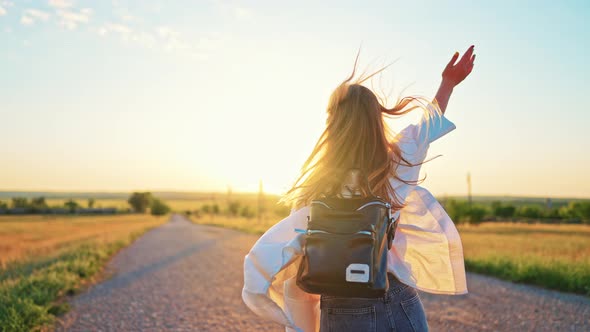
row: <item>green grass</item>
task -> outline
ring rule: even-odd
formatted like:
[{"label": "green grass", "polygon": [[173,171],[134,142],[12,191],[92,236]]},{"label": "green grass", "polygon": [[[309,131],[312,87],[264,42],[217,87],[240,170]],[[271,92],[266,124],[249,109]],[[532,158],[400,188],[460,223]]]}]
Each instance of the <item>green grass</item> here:
[{"label": "green grass", "polygon": [[495,276],[499,278],[516,282],[530,284],[540,286],[547,288],[590,296],[590,270],[588,266],[578,265],[570,265],[562,263],[552,263],[550,266],[541,260],[512,260],[504,257],[491,260],[466,259],[465,264],[468,271]]},{"label": "green grass", "polygon": [[531,284],[561,291],[576,293],[590,296],[590,225],[560,225],[505,223],[494,223],[490,222],[475,226],[462,225],[458,227],[463,244],[466,268],[470,271],[494,276],[516,282]]},{"label": "green grass", "polygon": [[33,261],[10,264],[0,271],[0,332],[39,330],[52,324],[56,316],[65,312],[69,307],[67,303],[61,303],[57,301],[65,295],[72,295],[76,293],[84,280],[93,276],[102,269],[103,264],[118,250],[126,245],[140,234],[135,232],[128,239],[107,243],[97,243],[85,244],[54,257]]}]

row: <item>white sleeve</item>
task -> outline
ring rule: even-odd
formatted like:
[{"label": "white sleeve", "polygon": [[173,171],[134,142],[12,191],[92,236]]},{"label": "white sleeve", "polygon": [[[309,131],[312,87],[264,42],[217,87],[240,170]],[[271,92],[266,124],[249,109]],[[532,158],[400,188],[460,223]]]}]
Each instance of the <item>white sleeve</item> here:
[{"label": "white sleeve", "polygon": [[[412,164],[418,164],[423,162],[426,158],[429,147],[431,143],[450,132],[456,128],[455,124],[449,120],[441,113],[436,111],[432,105],[428,105],[430,116],[428,119],[425,114],[416,124],[412,124],[400,131],[396,138],[397,145],[400,149],[403,158]],[[418,181],[420,172],[421,165],[413,166],[408,166],[402,161],[396,160],[399,164],[396,171],[397,176],[401,179],[408,182],[413,181]],[[392,177],[390,181],[399,199],[403,202],[414,187]]]},{"label": "white sleeve", "polygon": [[425,144],[427,149],[429,144],[450,132],[456,128],[455,124],[448,119],[447,119],[445,115],[436,111],[432,105],[428,105],[428,109],[431,116],[428,120],[425,116],[421,117],[416,127],[416,141],[421,145]]}]

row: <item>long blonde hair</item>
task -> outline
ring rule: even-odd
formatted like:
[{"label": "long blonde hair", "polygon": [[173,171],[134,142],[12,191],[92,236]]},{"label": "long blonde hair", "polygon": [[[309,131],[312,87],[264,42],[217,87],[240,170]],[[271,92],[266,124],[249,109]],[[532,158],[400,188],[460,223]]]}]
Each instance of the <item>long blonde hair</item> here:
[{"label": "long blonde hair", "polygon": [[[384,70],[387,66],[369,75],[363,74],[353,82],[358,62],[358,53],[350,76],[339,85],[331,95],[327,109],[326,127],[310,155],[302,166],[300,174],[294,184],[282,198],[281,202],[297,209],[307,205],[314,199],[324,194],[331,195],[339,193],[343,179],[351,168],[362,169],[368,178],[369,186],[373,193],[390,202],[394,211],[402,208],[406,205],[399,199],[389,180],[392,177],[407,184],[418,184],[420,181],[407,181],[398,177],[396,172],[398,165],[414,167],[423,163],[412,164],[404,158],[389,128],[385,122],[385,117],[393,117],[402,115],[420,107],[426,112],[430,113],[423,103],[432,104],[420,95],[400,98],[391,110],[383,106],[376,95],[368,88],[360,84]],[[434,102],[434,109],[440,112],[438,105]],[[429,113],[425,121],[431,118]],[[419,104],[411,106],[412,102]]]}]

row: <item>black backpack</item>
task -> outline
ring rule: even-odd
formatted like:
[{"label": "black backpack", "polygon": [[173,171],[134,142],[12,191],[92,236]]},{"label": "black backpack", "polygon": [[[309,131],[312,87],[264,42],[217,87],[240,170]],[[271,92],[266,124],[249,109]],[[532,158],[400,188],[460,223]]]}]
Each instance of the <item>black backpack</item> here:
[{"label": "black backpack", "polygon": [[309,293],[347,297],[360,297],[371,298],[384,296],[389,286],[387,275],[387,260],[388,252],[391,247],[397,222],[391,219],[391,204],[372,194],[367,184],[366,191],[371,194],[366,197],[340,198],[335,196],[316,199],[311,202],[311,210],[304,238],[304,256],[299,267],[296,282],[301,289]]}]

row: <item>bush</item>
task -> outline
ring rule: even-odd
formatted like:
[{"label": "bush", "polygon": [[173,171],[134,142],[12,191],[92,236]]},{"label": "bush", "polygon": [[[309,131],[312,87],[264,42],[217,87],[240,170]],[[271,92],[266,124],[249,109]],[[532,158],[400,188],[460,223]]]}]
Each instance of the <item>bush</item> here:
[{"label": "bush", "polygon": [[28,201],[27,198],[23,197],[13,197],[12,200],[12,208],[20,208],[27,209],[31,206],[30,205]]},{"label": "bush", "polygon": [[37,213],[45,211],[48,207],[47,203],[46,202],[45,197],[38,197],[31,199],[31,210],[33,213]]},{"label": "bush", "polygon": [[504,205],[500,202],[495,200],[492,204],[492,214],[497,217],[504,218],[510,218],[514,216],[516,211],[516,207],[512,205]]},{"label": "bush", "polygon": [[444,207],[447,213],[454,222],[459,223],[462,221],[463,217],[467,215],[468,205],[466,202],[463,202],[452,199],[448,199]]},{"label": "bush", "polygon": [[208,205],[203,205],[200,210],[201,210],[203,214],[209,214],[211,211],[211,207]]},{"label": "bush", "polygon": [[568,213],[571,217],[586,221],[586,222],[590,222],[590,202],[570,202],[568,205]]},{"label": "bush", "polygon": [[159,216],[164,215],[170,212],[171,208],[159,199],[153,199],[152,202],[150,210],[152,215]]},{"label": "bush", "polygon": [[241,209],[240,214],[241,216],[249,219],[255,216],[255,213],[251,210],[249,206],[245,206]]},{"label": "bush", "polygon": [[229,214],[233,216],[237,216],[240,211],[240,202],[236,201],[231,201],[233,202],[229,202],[228,206],[228,210]]},{"label": "bush", "polygon": [[453,199],[449,199],[445,205],[445,209],[452,220],[457,223],[467,222],[471,224],[477,224],[481,222],[488,211],[484,206],[477,205],[473,204],[470,205],[468,201],[458,201]]},{"label": "bush", "polygon": [[68,209],[70,213],[74,213],[79,206],[79,204],[75,201],[71,199],[64,203],[64,206]]},{"label": "bush", "polygon": [[487,214],[487,210],[485,207],[481,206],[473,206],[467,209],[466,221],[470,223],[471,224],[480,224],[483,219],[483,217]]},{"label": "bush", "polygon": [[562,217],[559,212],[559,209],[557,208],[552,208],[550,209],[544,213],[544,217],[546,218],[555,219],[561,219]]},{"label": "bush", "polygon": [[537,206],[533,205],[522,206],[518,211],[517,214],[520,217],[535,219],[541,218],[542,214],[542,213],[541,209]]}]

